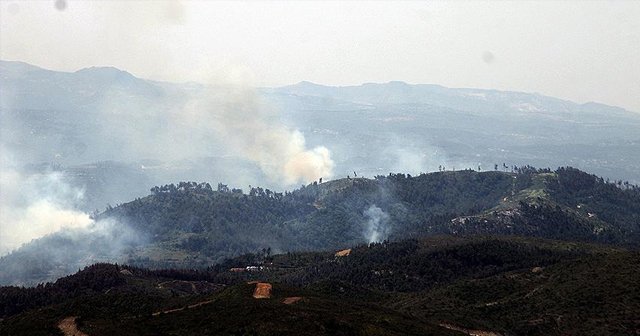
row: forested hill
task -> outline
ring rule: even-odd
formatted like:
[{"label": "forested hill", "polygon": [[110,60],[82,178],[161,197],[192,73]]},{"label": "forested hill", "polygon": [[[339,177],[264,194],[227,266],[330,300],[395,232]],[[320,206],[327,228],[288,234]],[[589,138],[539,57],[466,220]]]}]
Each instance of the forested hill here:
[{"label": "forested hill", "polygon": [[151,195],[111,208],[96,216],[97,227],[88,234],[54,234],[29,243],[0,260],[0,284],[32,284],[52,280],[95,262],[116,261],[144,267],[161,268],[203,268],[238,255],[259,251],[278,252],[340,249],[374,241],[396,240],[441,234],[530,236],[571,241],[595,242],[626,246],[638,246],[640,241],[640,188],[619,181],[611,182],[572,168],[561,168],[555,171],[525,167],[509,172],[446,171],[418,175],[392,174],[371,179],[351,178],[310,184],[293,191],[282,193],[256,187],[245,191],[220,184],[215,189],[206,183],[185,182],[151,188]]},{"label": "forested hill", "polygon": [[[153,270],[113,264],[95,264],[75,274],[35,288],[0,287],[0,335],[57,335],[69,323],[88,335],[366,335],[636,335],[639,328],[640,296],[637,275],[640,270],[640,255],[635,251],[592,244],[555,241],[535,238],[435,236],[428,238],[356,246],[344,253],[326,252],[304,252],[275,255],[261,254],[244,255],[203,270]],[[266,297],[254,298],[257,282],[270,284],[271,291]]]},{"label": "forested hill", "polygon": [[[158,241],[179,240],[176,246],[192,251],[213,256],[228,252],[234,254],[269,247],[276,250],[324,249],[357,244],[367,241],[369,219],[378,221],[372,230],[379,232],[379,239],[407,236],[434,231],[424,224],[455,217],[459,214],[473,214],[495,206],[511,186],[511,175],[500,173],[488,173],[459,172],[455,173],[429,174],[413,177],[399,174],[373,179],[345,179],[306,186],[292,192],[277,193],[255,187],[246,194],[221,186],[215,191],[201,184],[186,183],[155,188],[153,195],[123,205],[103,213],[102,217],[115,217],[133,225],[140,230],[152,233]],[[366,213],[370,209],[376,209],[370,214]]]},{"label": "forested hill", "polygon": [[[417,175],[393,174],[372,179],[352,178],[311,184],[290,192],[280,193],[253,187],[248,193],[220,184],[215,190],[206,184],[186,183],[152,188],[153,194],[107,211],[100,218],[115,217],[154,237],[153,244],[161,244],[165,251],[180,251],[186,264],[215,262],[239,254],[268,248],[274,251],[317,250],[345,247],[375,240],[398,239],[437,234],[490,234],[535,236],[558,239],[600,242],[616,244],[637,244],[640,225],[640,188],[619,182],[612,183],[572,168],[561,168],[555,171],[534,169],[528,167],[509,172],[477,172],[473,171],[441,172]],[[136,256],[132,262],[153,266],[153,256]]]}]

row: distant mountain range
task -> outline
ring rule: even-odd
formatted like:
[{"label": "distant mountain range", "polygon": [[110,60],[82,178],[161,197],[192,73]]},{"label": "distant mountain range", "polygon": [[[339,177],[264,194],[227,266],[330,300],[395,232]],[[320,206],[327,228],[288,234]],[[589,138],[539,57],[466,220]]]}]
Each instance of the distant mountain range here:
[{"label": "distant mountain range", "polygon": [[575,166],[611,178],[639,181],[640,162],[635,154],[640,148],[640,114],[615,107],[594,103],[580,104],[536,94],[473,89],[453,89],[435,85],[412,85],[400,82],[343,87],[332,87],[303,82],[295,85],[262,91],[273,101],[278,102],[284,111],[300,111],[292,117],[314,144],[322,142],[344,154],[344,163],[368,174],[393,170],[434,171],[441,164],[449,168],[477,168],[479,163],[484,169],[492,169],[494,163],[524,165],[529,164],[541,167]]},{"label": "distant mountain range", "polygon": [[[343,177],[355,171],[367,176],[401,171],[414,173],[436,171],[440,165],[450,169],[480,168],[491,171],[495,164],[545,167],[574,166],[608,178],[640,183],[640,114],[597,103],[579,104],[537,94],[477,89],[455,89],[434,85],[415,85],[399,82],[340,87],[324,86],[305,81],[291,86],[257,89],[265,105],[277,108],[281,122],[302,132],[310,147],[324,145],[332,151],[336,177]],[[152,160],[174,166],[176,160],[225,157],[227,161],[234,156],[213,134],[196,132],[180,113],[192,97],[217,88],[194,83],[168,83],[145,80],[113,67],[91,67],[71,73],[46,70],[20,62],[0,61],[2,142],[28,163],[55,162],[66,167],[102,161],[116,161],[139,164],[143,160]],[[213,181],[241,185],[249,183],[264,184],[264,179],[254,165],[251,178],[239,178],[232,167],[240,165],[251,171],[251,164],[236,156],[231,167],[224,165],[210,172],[194,169],[188,173]],[[159,183],[186,177],[177,173],[169,173],[153,180]],[[169,151],[183,140],[187,141],[178,153]]]}]

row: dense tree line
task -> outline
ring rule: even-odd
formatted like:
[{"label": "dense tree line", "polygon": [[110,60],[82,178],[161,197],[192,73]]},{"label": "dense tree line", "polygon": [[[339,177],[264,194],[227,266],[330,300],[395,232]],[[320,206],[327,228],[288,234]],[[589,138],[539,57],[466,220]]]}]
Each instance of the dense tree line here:
[{"label": "dense tree line", "polygon": [[0,287],[0,316],[9,316],[33,307],[45,305],[63,301],[63,300],[93,293],[98,293],[105,289],[126,284],[125,280],[118,265],[108,264],[95,264],[86,268],[71,276],[64,277],[59,279],[54,283],[46,283],[40,284],[34,287],[18,287],[14,286]]},{"label": "dense tree line", "polygon": [[310,262],[302,271],[290,272],[275,279],[299,286],[304,286],[323,281],[337,281],[364,288],[385,292],[408,291],[421,291],[432,287],[466,278],[481,278],[508,271],[550,265],[562,260],[576,257],[584,253],[579,251],[564,251],[540,247],[515,240],[501,239],[453,239],[439,236],[437,243],[435,239],[423,241],[410,239],[398,242],[385,242],[363,245],[353,249],[349,257],[336,257],[330,262]]},{"label": "dense tree line", "polygon": [[[230,331],[234,333],[279,334],[291,325],[291,317],[313,322],[304,328],[315,328],[319,322],[324,330],[356,332],[371,327],[370,320],[382,321],[382,326],[394,322],[390,318],[400,312],[410,312],[424,323],[436,325],[444,321],[454,321],[459,326],[519,334],[549,335],[562,334],[626,334],[634,329],[634,319],[640,309],[636,276],[640,265],[637,252],[595,245],[513,237],[467,237],[439,236],[420,240],[388,241],[356,246],[348,256],[338,257],[332,252],[299,252],[274,255],[267,249],[237,257],[203,270],[166,269],[156,270],[108,264],[97,264],[56,282],[31,288],[0,287],[0,335],[42,335],[57,334],[56,325],[65,316],[79,316],[77,322],[82,330],[95,335],[107,335],[123,329],[126,334],[190,334],[198,330],[203,334]],[[272,300],[254,300],[251,296],[253,288],[247,280],[269,281],[275,286]],[[152,317],[154,311],[184,308],[204,300],[212,303],[180,313],[170,313]],[[223,290],[190,291],[201,283],[227,283]],[[264,269],[253,272],[231,272],[228,268],[242,265],[262,265]],[[302,296],[304,302],[292,307],[281,303],[284,297]],[[362,322],[343,320],[346,312],[362,318]],[[185,293],[167,286],[184,282]],[[379,335],[389,335],[388,331],[380,329]],[[261,321],[260,325],[251,325],[254,319]],[[562,314],[562,324],[556,321]]]},{"label": "dense tree line", "polygon": [[[101,217],[115,216],[149,234],[155,242],[174,241],[172,249],[186,251],[191,257],[177,263],[135,257],[128,262],[136,265],[163,268],[179,265],[183,267],[204,267],[231,257],[269,247],[281,252],[325,249],[359,244],[365,241],[364,233],[368,219],[364,212],[371,206],[379,207],[387,216],[383,224],[388,235],[382,238],[395,240],[442,233],[527,235],[560,239],[620,243],[637,240],[640,211],[640,191],[631,187],[623,188],[572,168],[560,168],[555,171],[527,166],[513,167],[513,172],[490,171],[481,173],[469,170],[453,172],[447,171],[413,176],[406,174],[391,174],[370,179],[357,178],[310,184],[289,192],[280,193],[258,187],[251,187],[247,193],[220,183],[215,190],[207,183],[183,182],[152,188],[152,195],[106,211]],[[506,197],[514,197],[537,182],[549,198],[524,198],[510,213],[495,209]],[[453,223],[451,219],[467,217],[466,220]]]},{"label": "dense tree line", "polygon": [[[183,182],[151,188],[152,195],[117,207],[103,213],[97,218],[116,217],[153,237],[153,241],[166,241],[181,237],[174,247],[198,255],[198,259],[185,262],[201,267],[239,254],[252,252],[262,248],[271,247],[278,251],[313,250],[353,245],[363,242],[367,219],[364,213],[369,206],[376,205],[389,216],[389,221],[382,224],[387,226],[391,238],[397,239],[438,232],[437,225],[426,225],[455,217],[460,214],[473,213],[495,206],[511,186],[511,176],[497,172],[476,173],[471,171],[424,174],[417,176],[394,174],[372,180],[353,179],[311,184],[290,192],[281,193],[252,186],[247,194],[220,183],[215,191],[208,183]],[[142,259],[131,259],[131,263],[149,267],[153,261]]]},{"label": "dense tree line", "polygon": [[556,171],[558,178],[552,181],[549,186],[554,198],[563,203],[584,213],[591,214],[591,216],[604,221],[618,228],[623,232],[636,238],[640,237],[640,188],[627,182],[618,181],[614,183],[608,182],[602,178],[586,173],[574,168],[560,168]]}]

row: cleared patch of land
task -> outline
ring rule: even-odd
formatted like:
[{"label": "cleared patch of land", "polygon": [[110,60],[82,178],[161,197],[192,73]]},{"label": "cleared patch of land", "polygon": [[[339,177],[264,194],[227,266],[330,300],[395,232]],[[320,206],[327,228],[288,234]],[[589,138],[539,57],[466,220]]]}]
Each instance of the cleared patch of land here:
[{"label": "cleared patch of land", "polygon": [[303,297],[288,297],[284,299],[282,303],[289,305],[297,302],[303,299],[301,298]]},{"label": "cleared patch of land", "polygon": [[253,297],[257,299],[266,299],[271,298],[272,285],[270,283],[266,283],[258,282],[256,285]]},{"label": "cleared patch of land", "polygon": [[352,250],[353,249],[344,249],[346,250],[342,250],[335,253],[335,257],[344,257],[349,256]]},{"label": "cleared patch of land", "polygon": [[58,327],[63,333],[66,336],[88,336],[87,334],[77,329],[76,318],[78,317],[72,316],[71,316],[64,319],[59,322]]}]

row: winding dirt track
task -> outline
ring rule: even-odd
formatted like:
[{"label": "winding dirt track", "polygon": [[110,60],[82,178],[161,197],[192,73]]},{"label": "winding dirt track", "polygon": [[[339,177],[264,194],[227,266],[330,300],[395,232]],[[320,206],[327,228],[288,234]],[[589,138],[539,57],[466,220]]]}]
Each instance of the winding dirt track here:
[{"label": "winding dirt track", "polygon": [[66,336],[89,336],[89,335],[77,329],[76,318],[78,317],[72,316],[71,316],[64,319],[59,322],[58,327],[63,333]]},{"label": "winding dirt track", "polygon": [[152,313],[152,316],[157,316],[161,314],[165,314],[170,313],[181,311],[187,309],[195,308],[204,305],[212,303],[215,300],[207,300],[201,302],[184,307],[173,309],[162,311],[160,311]]},{"label": "winding dirt track", "polygon": [[[58,323],[58,328],[62,331],[65,336],[89,336],[89,335],[77,329],[76,316],[70,316],[65,318]],[[271,296],[272,285],[268,283],[262,283],[255,281],[256,287],[253,296],[254,298],[259,299],[270,298]],[[207,300],[184,307],[161,311],[152,313],[152,316],[157,316],[164,314],[172,313],[205,305],[212,303],[215,300]],[[290,297],[285,299],[283,303],[288,304],[294,303],[303,298],[300,297]]]}]

